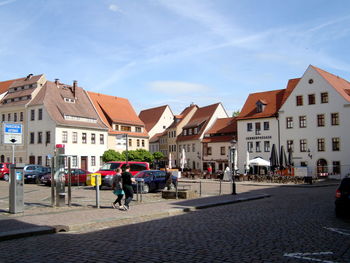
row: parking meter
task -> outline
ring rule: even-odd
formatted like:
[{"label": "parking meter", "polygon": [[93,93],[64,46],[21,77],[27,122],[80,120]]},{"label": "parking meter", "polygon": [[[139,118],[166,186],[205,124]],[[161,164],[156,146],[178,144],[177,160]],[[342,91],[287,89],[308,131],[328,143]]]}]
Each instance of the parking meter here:
[{"label": "parking meter", "polygon": [[54,177],[56,188],[56,206],[60,207],[65,205],[65,194],[66,196],[65,189],[65,165],[64,158],[65,148],[63,147],[57,147],[62,145],[56,145],[56,163],[55,167],[58,169],[55,172]]},{"label": "parking meter", "polygon": [[23,166],[21,167],[13,165],[11,165],[10,170],[9,191],[9,212],[13,214],[23,212],[24,208],[24,193],[23,184],[24,186]]}]

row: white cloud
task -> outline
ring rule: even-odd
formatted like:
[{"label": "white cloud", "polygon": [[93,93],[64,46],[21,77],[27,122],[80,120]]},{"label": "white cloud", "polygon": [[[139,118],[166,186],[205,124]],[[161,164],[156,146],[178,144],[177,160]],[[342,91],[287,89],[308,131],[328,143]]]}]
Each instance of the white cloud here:
[{"label": "white cloud", "polygon": [[5,1],[0,1],[0,6],[2,6],[8,4],[9,4],[16,1],[17,0],[9,0]]},{"label": "white cloud", "polygon": [[168,94],[182,94],[200,92],[206,92],[210,90],[207,86],[199,84],[186,82],[170,81],[155,81],[150,83],[149,82],[150,89],[153,91]]},{"label": "white cloud", "polygon": [[121,11],[119,7],[117,5],[113,4],[109,5],[109,10],[113,11],[114,12],[120,12]]}]

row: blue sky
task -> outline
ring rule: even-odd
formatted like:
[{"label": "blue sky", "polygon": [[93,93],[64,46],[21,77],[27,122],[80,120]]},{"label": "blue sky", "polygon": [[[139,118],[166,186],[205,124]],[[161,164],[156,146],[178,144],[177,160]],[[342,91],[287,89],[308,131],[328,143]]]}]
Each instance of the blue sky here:
[{"label": "blue sky", "polygon": [[168,104],[176,115],[192,102],[202,106],[222,102],[228,113],[241,109],[249,93],[285,88],[288,79],[302,76],[307,67],[311,64],[350,80],[350,1],[308,0],[240,0],[44,0],[0,0],[0,81],[25,76],[30,73],[39,74],[44,73],[50,81],[59,78],[62,82],[70,84],[74,79],[87,90],[128,98],[137,112],[143,109]]}]

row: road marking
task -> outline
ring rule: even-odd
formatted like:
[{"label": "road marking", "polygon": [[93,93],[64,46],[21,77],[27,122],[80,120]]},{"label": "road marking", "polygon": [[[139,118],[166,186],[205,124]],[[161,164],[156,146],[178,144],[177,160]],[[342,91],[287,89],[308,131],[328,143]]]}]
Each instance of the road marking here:
[{"label": "road marking", "polygon": [[336,233],[348,236],[350,236],[350,230],[337,228],[331,228],[323,227],[326,229],[330,231],[336,232]]},{"label": "road marking", "polygon": [[285,253],[284,256],[289,257],[306,260],[311,261],[321,262],[326,263],[335,263],[337,262],[327,260],[323,260],[311,257],[307,257],[310,256],[327,255],[331,255],[334,253],[332,252],[316,252],[314,253]]}]

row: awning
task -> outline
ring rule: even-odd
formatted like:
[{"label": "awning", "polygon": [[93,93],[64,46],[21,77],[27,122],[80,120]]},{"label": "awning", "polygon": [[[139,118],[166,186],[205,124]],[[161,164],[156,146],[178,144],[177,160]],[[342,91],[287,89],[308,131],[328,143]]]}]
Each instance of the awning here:
[{"label": "awning", "polygon": [[249,161],[249,165],[252,166],[270,166],[270,162],[261,158],[262,157],[258,157],[256,158],[255,158]]}]

